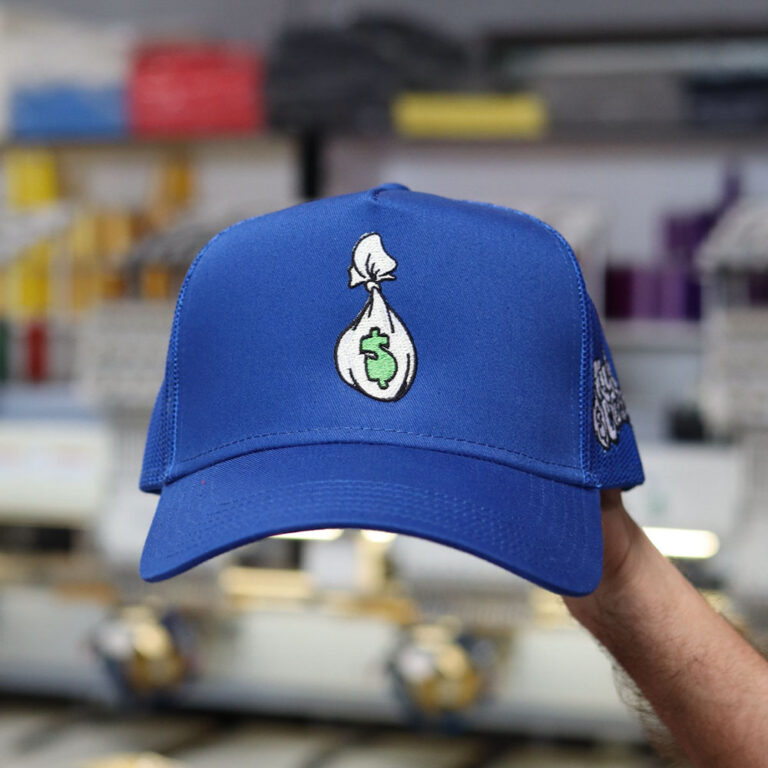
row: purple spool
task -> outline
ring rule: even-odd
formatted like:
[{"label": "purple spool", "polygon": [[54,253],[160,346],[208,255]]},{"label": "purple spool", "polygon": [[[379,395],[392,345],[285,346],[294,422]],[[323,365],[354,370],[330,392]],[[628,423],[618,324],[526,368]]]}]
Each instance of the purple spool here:
[{"label": "purple spool", "polygon": [[658,311],[658,316],[663,319],[676,320],[696,320],[700,318],[701,310],[701,291],[699,281],[689,268],[661,267],[658,271],[659,300]]},{"label": "purple spool", "polygon": [[614,266],[608,268],[606,276],[606,316],[612,319],[651,319],[659,316],[659,277],[658,268],[651,266]]}]

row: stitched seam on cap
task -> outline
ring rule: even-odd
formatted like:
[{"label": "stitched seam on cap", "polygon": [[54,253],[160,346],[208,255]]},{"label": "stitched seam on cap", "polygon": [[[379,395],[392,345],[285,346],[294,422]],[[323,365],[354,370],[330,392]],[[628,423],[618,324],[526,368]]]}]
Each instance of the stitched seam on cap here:
[{"label": "stitched seam on cap", "polygon": [[581,329],[580,340],[579,400],[579,442],[580,462],[585,484],[589,480],[592,473],[587,468],[587,455],[584,437],[586,432],[586,418],[585,397],[586,377],[585,373],[588,363],[588,329],[586,311],[586,291],[582,274],[572,249],[565,239],[560,233],[545,222],[541,223],[556,236],[561,245],[575,275],[579,304]]},{"label": "stitched seam on cap", "polygon": [[395,429],[360,426],[335,426],[331,427],[317,427],[300,430],[277,431],[246,436],[217,446],[197,454],[179,460],[179,463],[189,462],[215,452],[221,449],[252,440],[267,437],[305,434],[317,432],[331,432],[335,430],[401,434],[416,437],[422,437],[476,445],[480,447],[490,448],[536,461],[540,463],[570,469],[581,469],[581,467],[542,459],[508,448],[464,438]]},{"label": "stitched seam on cap", "polygon": [[169,361],[171,369],[171,378],[173,389],[172,398],[172,423],[168,438],[170,442],[170,450],[163,473],[164,480],[168,478],[170,468],[174,465],[176,456],[179,401],[179,360],[178,349],[180,333],[181,313],[187,290],[196,269],[205,255],[218,239],[235,229],[260,217],[254,216],[235,223],[218,233],[203,247],[191,265],[186,275],[180,290],[175,309],[171,333],[171,343],[169,351]]},{"label": "stitched seam on cap", "polygon": [[[494,514],[496,510],[468,499],[444,492],[431,489],[421,488],[403,483],[392,483],[374,480],[335,480],[307,481],[282,486],[276,491],[257,491],[259,495],[276,496],[294,489],[300,489],[306,487],[316,491],[326,488],[331,489],[338,487],[368,489],[379,488],[387,493],[394,489],[423,497],[428,496],[484,512]],[[230,498],[216,502],[216,507],[220,509],[232,506],[236,506],[251,500],[255,494],[247,493],[234,498]]]},{"label": "stitched seam on cap", "polygon": [[[212,517],[189,533],[183,546],[165,550],[166,557],[176,557],[190,550],[189,543],[198,544],[207,542],[209,532],[219,529],[220,521],[216,519],[216,515],[249,506],[258,498],[268,502],[283,499],[289,492],[305,487],[309,489],[315,498],[338,497],[339,489],[348,490],[353,489],[356,495],[381,491],[390,499],[392,485],[379,481],[329,480],[291,484],[280,488],[270,489],[242,495],[234,499],[220,502],[213,507],[215,511]],[[403,484],[394,485],[400,492],[427,503],[431,500],[445,503],[445,508],[440,507],[440,514],[446,524],[446,529],[456,525],[463,525],[468,520],[475,524],[478,512],[493,516],[499,511],[470,500],[430,489],[425,489]],[[507,529],[502,529],[498,521],[487,519],[483,521],[487,533],[503,547],[509,545],[513,539],[525,547],[525,542]],[[389,519],[410,521],[410,515],[389,511]]]},{"label": "stitched seam on cap", "polygon": [[183,282],[177,299],[171,331],[171,340],[166,368],[166,381],[168,381],[168,368],[171,368],[172,393],[171,398],[173,403],[172,416],[172,427],[170,431],[170,453],[163,474],[164,479],[168,479],[169,471],[176,461],[177,436],[179,401],[179,359],[178,348],[180,335],[181,313],[184,299],[193,275],[204,256],[218,239],[240,227],[275,213],[281,213],[292,208],[297,208],[304,204],[300,203],[277,212],[261,214],[244,219],[231,225],[215,235],[200,251],[190,266]]},{"label": "stitched seam on cap", "polygon": [[593,475],[587,468],[585,439],[586,426],[585,397],[584,393],[586,379],[585,372],[588,358],[586,307],[585,295],[586,291],[582,274],[573,250],[560,232],[546,222],[526,212],[492,203],[464,200],[460,202],[470,203],[511,213],[533,222],[541,225],[556,238],[560,246],[560,251],[575,274],[581,326],[580,343],[579,387],[578,404],[579,450],[580,467],[569,467],[581,469],[584,482],[589,482],[593,479]]}]

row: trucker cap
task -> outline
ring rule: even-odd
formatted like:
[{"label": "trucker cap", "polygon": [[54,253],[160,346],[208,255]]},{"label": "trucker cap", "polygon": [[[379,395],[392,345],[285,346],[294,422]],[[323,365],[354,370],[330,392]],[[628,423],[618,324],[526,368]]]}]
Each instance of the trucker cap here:
[{"label": "trucker cap", "polygon": [[149,582],[173,576],[217,554],[275,534],[323,528],[375,529],[422,537],[472,553],[551,590],[568,595],[587,594],[598,585],[603,567],[599,488],[629,488],[643,481],[642,467],[608,347],[572,249],[552,227],[524,213],[489,204],[452,200],[389,183],[368,191],[315,201],[241,222],[221,232],[204,247],[188,271],[176,304],[164,378],[151,419],[140,486],[161,495],[141,558],[140,573]]}]

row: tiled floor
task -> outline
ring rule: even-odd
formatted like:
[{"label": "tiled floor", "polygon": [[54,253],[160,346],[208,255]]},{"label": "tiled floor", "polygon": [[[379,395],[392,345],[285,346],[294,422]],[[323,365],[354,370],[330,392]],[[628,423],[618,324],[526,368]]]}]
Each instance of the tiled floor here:
[{"label": "tiled floor", "polygon": [[205,716],[131,715],[49,705],[0,703],[0,768],[157,768],[171,764],[176,768],[222,768],[246,766],[265,768],[651,768],[656,764],[649,758],[619,747],[574,747],[528,744],[522,746],[511,741],[474,735],[451,737],[383,729],[295,724],[261,720],[226,722]]}]

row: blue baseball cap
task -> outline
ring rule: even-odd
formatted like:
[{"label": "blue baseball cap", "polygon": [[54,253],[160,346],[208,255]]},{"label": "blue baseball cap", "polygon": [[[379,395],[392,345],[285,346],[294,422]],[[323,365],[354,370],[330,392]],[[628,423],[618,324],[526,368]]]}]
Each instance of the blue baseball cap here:
[{"label": "blue baseball cap", "polygon": [[426,538],[474,554],[560,594],[583,595],[597,587],[603,570],[599,488],[629,488],[644,481],[640,458],[608,348],[572,249],[555,230],[530,215],[493,205],[448,199],[390,184],[364,192],[311,202],[235,224],[211,239],[190,267],[178,298],[163,381],[150,423],[140,487],[161,495],[140,562],[141,577],[149,581],[164,580],[217,554],[275,534],[322,528],[378,529]]}]

